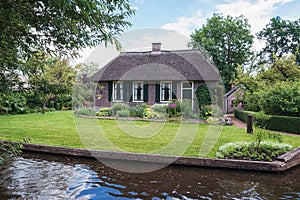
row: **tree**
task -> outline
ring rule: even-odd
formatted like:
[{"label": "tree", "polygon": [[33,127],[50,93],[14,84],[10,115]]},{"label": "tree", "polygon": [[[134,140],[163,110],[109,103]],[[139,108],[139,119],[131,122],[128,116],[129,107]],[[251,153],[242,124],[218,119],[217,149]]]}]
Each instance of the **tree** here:
[{"label": "tree", "polygon": [[243,85],[244,91],[243,100],[242,100],[245,104],[245,109],[252,111],[263,111],[267,114],[279,115],[296,116],[300,116],[300,93],[300,70],[296,63],[296,58],[293,54],[289,56],[284,56],[280,58],[276,58],[274,63],[270,65],[266,65],[262,66],[260,71],[258,71],[254,74],[251,74],[240,69],[239,67],[237,76],[233,83],[238,84]]},{"label": "tree", "polygon": [[257,34],[259,40],[265,40],[265,46],[260,53],[261,61],[265,63],[271,63],[275,61],[275,56],[279,58],[286,54],[292,54],[296,55],[298,66],[300,63],[300,57],[299,53],[300,43],[300,19],[294,21],[284,20],[279,17],[275,17],[270,20],[269,24],[267,24],[265,28]]},{"label": "tree", "polygon": [[[73,108],[76,109],[84,107],[89,107],[93,105],[94,101],[94,97],[96,90],[103,91],[104,87],[90,80],[91,76],[99,70],[99,66],[93,63],[89,65],[81,64],[76,66],[77,70],[76,79],[76,81],[73,88],[73,97],[72,95],[73,103]],[[100,94],[95,97],[99,99],[103,97]]]},{"label": "tree", "polygon": [[72,91],[75,77],[75,70],[69,66],[67,60],[58,59],[49,57],[48,55],[43,53],[39,53],[39,54],[31,58],[27,64],[28,66],[28,76],[29,88],[34,94],[39,96],[42,102],[42,113],[44,113],[44,108],[46,107],[46,103],[51,99],[56,98],[58,95],[67,94],[71,95]]},{"label": "tree", "polygon": [[0,85],[7,85],[13,88],[11,81],[16,79],[16,72],[22,71],[22,65],[32,57],[37,52],[51,52],[61,56],[65,55],[70,56],[76,56],[79,49],[94,46],[102,42],[106,43],[109,42],[114,43],[120,48],[119,44],[114,37],[122,32],[125,28],[131,25],[126,19],[133,15],[134,11],[129,4],[129,0],[33,0],[6,0],[0,2]]},{"label": "tree", "polygon": [[257,79],[265,82],[269,84],[271,84],[282,81],[287,81],[291,82],[298,81],[300,80],[300,69],[297,64],[296,61],[296,56],[292,55],[288,56],[284,56],[279,59],[279,58],[274,57],[274,63],[273,63],[268,67],[264,67],[257,76]]},{"label": "tree", "polygon": [[195,31],[191,36],[191,42],[188,44],[195,49],[199,49],[203,51],[214,63],[219,70],[224,83],[227,92],[230,88],[230,82],[235,78],[236,74],[236,70],[239,65],[245,65],[250,59],[252,55],[251,49],[253,41],[253,37],[250,32],[250,26],[247,19],[242,16],[234,18],[230,16],[224,17],[218,14],[214,14],[212,18],[208,20],[206,24],[200,29]]}]

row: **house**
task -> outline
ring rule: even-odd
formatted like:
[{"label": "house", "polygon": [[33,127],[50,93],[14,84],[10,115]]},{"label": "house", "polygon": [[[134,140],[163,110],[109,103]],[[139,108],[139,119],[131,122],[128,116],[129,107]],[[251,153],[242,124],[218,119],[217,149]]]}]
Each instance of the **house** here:
[{"label": "house", "polygon": [[149,105],[167,103],[173,99],[183,100],[190,99],[194,108],[196,103],[195,98],[195,91],[200,85],[205,84],[208,86],[213,85],[221,80],[217,68],[213,65],[197,50],[183,50],[169,51],[161,50],[161,43],[152,43],[152,51],[136,52],[123,52],[91,77],[91,80],[102,86],[96,90],[95,97],[95,108],[104,107],[111,107],[113,103],[118,102],[128,103],[130,107],[141,103],[145,103]]},{"label": "house", "polygon": [[224,94],[224,107],[225,113],[233,113],[234,109],[243,109],[243,105],[240,101],[237,105],[235,105],[237,100],[241,99],[243,96],[243,92],[240,87],[241,87],[240,85],[238,86],[232,85],[231,88],[231,90]]}]

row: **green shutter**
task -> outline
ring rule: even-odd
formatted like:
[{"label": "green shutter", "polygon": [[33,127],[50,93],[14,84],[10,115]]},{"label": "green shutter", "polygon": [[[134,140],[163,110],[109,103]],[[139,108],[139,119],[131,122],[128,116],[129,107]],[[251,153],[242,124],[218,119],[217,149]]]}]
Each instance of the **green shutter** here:
[{"label": "green shutter", "polygon": [[143,98],[144,102],[148,102],[148,85],[149,84],[145,83],[143,85]]},{"label": "green shutter", "polygon": [[112,80],[111,82],[110,80],[108,83],[108,101],[111,102],[112,100],[113,85],[113,84]]},{"label": "green shutter", "polygon": [[172,99],[177,99],[177,82],[172,82]]},{"label": "green shutter", "polygon": [[156,84],[155,87],[155,102],[160,102],[160,84]]}]

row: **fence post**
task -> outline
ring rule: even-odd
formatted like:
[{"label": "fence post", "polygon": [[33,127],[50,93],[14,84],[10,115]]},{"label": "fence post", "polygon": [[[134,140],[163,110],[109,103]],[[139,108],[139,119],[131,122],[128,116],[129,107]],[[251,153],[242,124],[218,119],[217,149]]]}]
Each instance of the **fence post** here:
[{"label": "fence post", "polygon": [[253,128],[254,116],[252,115],[247,115],[247,133],[253,133]]}]

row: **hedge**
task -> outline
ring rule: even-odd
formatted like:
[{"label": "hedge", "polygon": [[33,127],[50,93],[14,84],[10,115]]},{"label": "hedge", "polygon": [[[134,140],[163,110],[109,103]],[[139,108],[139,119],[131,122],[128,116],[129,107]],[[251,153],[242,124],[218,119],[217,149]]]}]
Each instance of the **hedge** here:
[{"label": "hedge", "polygon": [[[292,133],[300,134],[300,117],[279,116],[276,115],[265,115],[269,117],[270,118],[266,121],[264,123],[265,128],[269,130]],[[247,123],[247,115],[249,115],[249,114],[254,116],[255,125],[260,126],[262,125],[263,121],[260,113],[247,111],[239,110],[234,110],[234,116],[242,121]]]}]

